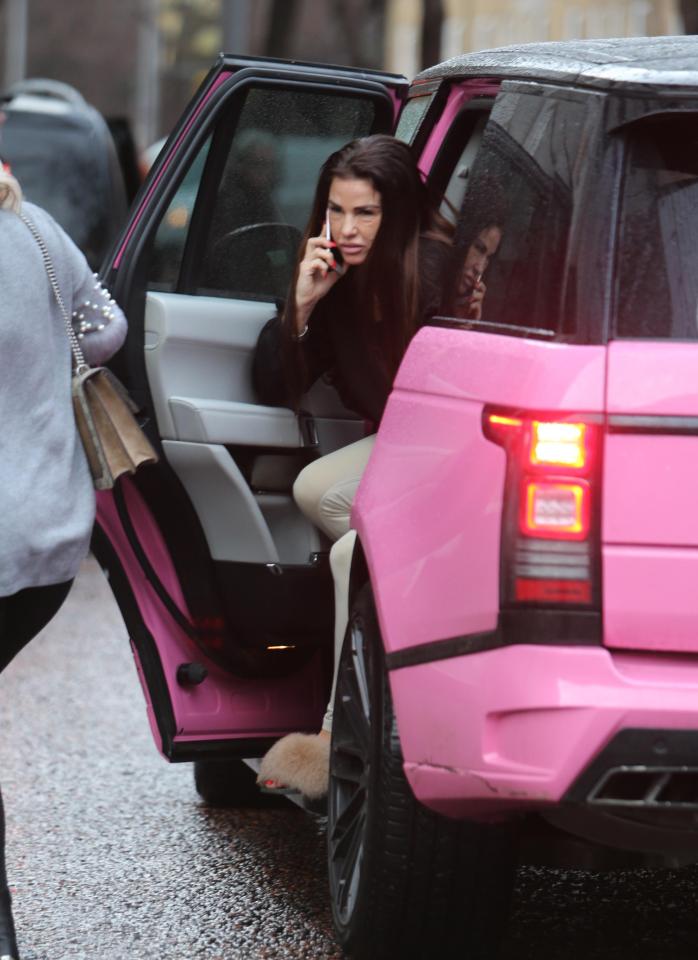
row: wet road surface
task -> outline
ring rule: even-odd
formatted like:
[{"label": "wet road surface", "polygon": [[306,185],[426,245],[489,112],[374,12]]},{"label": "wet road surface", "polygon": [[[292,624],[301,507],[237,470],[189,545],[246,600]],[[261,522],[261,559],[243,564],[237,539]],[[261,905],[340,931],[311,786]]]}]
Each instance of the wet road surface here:
[{"label": "wet road surface", "polygon": [[[194,790],[191,765],[168,765],[155,751],[123,624],[98,566],[90,559],[56,620],[21,654],[0,679],[0,774],[8,816],[8,865],[23,960],[261,960],[265,958],[332,960],[341,956],[333,942],[325,881],[323,824],[289,805],[263,810],[221,811],[205,807]],[[601,874],[527,868],[520,872],[513,914],[502,952],[502,960],[665,960],[694,960],[698,955],[698,869]]]},{"label": "wet road surface", "polygon": [[323,870],[324,840],[319,823],[288,803],[271,810],[216,811],[203,805],[195,792],[191,764],[168,765],[155,750],[124,626],[102,573],[93,560],[87,562],[67,601],[51,625],[25,649],[0,678],[0,772],[8,820],[8,869],[23,960],[236,960],[278,957],[307,959],[340,957],[332,937]]}]

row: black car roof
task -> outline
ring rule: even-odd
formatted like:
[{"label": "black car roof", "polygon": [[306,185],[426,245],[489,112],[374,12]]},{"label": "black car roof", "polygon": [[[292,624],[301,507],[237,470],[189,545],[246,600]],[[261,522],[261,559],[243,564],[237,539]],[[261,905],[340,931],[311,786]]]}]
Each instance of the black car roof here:
[{"label": "black car roof", "polygon": [[447,78],[466,77],[473,74],[508,79],[533,79],[585,86],[599,89],[665,87],[673,92],[680,88],[698,89],[698,36],[675,36],[589,40],[577,40],[516,45],[460,55],[421,72],[415,79],[416,83]]}]

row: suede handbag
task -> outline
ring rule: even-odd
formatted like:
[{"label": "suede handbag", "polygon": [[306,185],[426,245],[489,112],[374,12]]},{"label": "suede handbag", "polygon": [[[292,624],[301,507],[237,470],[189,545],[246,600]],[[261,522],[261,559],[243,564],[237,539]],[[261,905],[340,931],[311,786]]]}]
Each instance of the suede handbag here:
[{"label": "suede handbag", "polygon": [[72,354],[72,376],[71,391],[77,429],[86,454],[94,485],[97,490],[111,489],[120,475],[134,472],[140,465],[157,462],[157,455],[135,418],[138,409],[125,388],[109,369],[102,367],[90,367],[85,358],[61,294],[52,260],[43,238],[31,220],[24,215],[20,217],[31,233],[41,252],[49,282],[64,320]]}]

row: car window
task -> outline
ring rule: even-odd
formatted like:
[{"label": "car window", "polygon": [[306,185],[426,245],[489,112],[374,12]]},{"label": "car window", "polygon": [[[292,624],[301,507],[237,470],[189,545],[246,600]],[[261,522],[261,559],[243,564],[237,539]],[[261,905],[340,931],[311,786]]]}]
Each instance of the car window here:
[{"label": "car window", "polygon": [[672,116],[663,115],[641,121],[625,133],[624,179],[620,211],[617,263],[616,334],[621,337],[686,339],[698,339],[698,127],[696,115]]},{"label": "car window", "polygon": [[149,276],[149,289],[171,293],[175,288],[178,280],[188,227],[211,143],[210,136],[205,142],[186,174],[167,209],[155,235]]},{"label": "car window", "polygon": [[156,256],[150,278],[151,287],[177,282],[177,290],[193,294],[265,300],[286,296],[301,237],[309,212],[320,166],[332,152],[353,138],[371,133],[376,119],[376,100],[328,91],[284,90],[271,86],[249,89],[223,110],[210,144],[203,148],[181,185],[160,226],[155,241]]},{"label": "car window", "polygon": [[455,225],[458,213],[462,206],[472,170],[481,142],[488,115],[485,111],[464,111],[462,116],[468,123],[457,125],[461,128],[457,131],[458,157],[450,172],[443,196],[440,212],[451,224]]},{"label": "car window", "polygon": [[454,244],[455,262],[443,312],[456,319],[469,319],[473,284],[480,275],[487,287],[481,319],[490,323],[516,327],[535,328],[566,334],[574,332],[575,304],[570,292],[574,272],[567,255],[585,136],[585,107],[580,101],[511,93],[499,98],[484,131],[465,189],[457,221]]},{"label": "car window", "polygon": [[413,97],[408,100],[403,107],[395,133],[395,137],[409,144],[413,142],[420,126],[434,97],[434,93],[426,95]]}]

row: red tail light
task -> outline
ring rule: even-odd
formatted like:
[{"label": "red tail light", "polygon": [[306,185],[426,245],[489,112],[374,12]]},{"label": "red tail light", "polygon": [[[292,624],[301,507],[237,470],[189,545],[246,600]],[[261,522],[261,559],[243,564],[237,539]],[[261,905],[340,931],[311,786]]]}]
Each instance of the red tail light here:
[{"label": "red tail light", "polygon": [[549,422],[532,420],[530,461],[532,465],[554,466],[581,470],[585,468],[589,460],[589,452],[587,448],[587,425],[583,423]]},{"label": "red tail light", "polygon": [[594,606],[598,601],[598,525],[597,478],[600,445],[599,425],[578,416],[568,418],[531,416],[486,408],[483,418],[484,434],[507,451],[507,476],[503,522],[502,600],[505,606],[535,605]]}]

